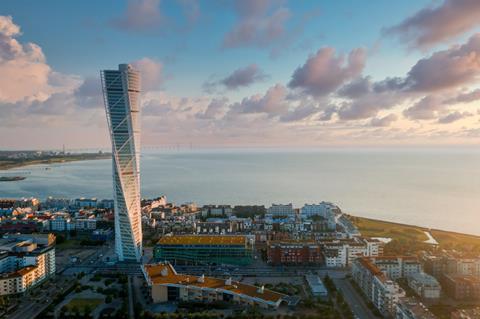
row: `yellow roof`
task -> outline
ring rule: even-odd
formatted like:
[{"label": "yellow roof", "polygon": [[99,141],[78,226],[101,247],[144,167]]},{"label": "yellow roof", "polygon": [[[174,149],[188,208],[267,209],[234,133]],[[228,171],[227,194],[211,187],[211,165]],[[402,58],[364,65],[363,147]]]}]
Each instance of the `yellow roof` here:
[{"label": "yellow roof", "polygon": [[180,236],[166,236],[161,238],[158,242],[158,244],[167,245],[245,245],[245,236],[226,236],[222,235],[216,236],[212,236],[196,235],[198,236],[190,235],[184,235]]},{"label": "yellow roof", "polygon": [[144,265],[144,269],[153,285],[158,285],[175,284],[187,286],[193,286],[203,288],[218,289],[227,290],[237,294],[241,294],[260,299],[276,303],[286,295],[266,289],[261,294],[258,290],[258,287],[241,283],[237,281],[232,280],[231,285],[226,285],[226,281],[223,279],[219,279],[211,277],[204,277],[203,282],[199,282],[199,276],[194,276],[181,274],[177,274],[172,265],[168,264],[159,263],[157,264],[148,264]]}]

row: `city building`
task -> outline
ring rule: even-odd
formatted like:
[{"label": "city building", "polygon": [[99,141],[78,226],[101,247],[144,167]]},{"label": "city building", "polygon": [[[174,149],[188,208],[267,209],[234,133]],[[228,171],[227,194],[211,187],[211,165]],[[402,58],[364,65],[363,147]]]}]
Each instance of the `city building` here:
[{"label": "city building", "polygon": [[98,204],[96,198],[79,198],[74,200],[74,207],[79,208],[96,208]]},{"label": "city building", "polygon": [[455,274],[457,271],[457,258],[453,256],[444,255],[440,256],[424,254],[421,259],[423,264],[424,270],[427,273],[433,276],[438,279],[441,279],[444,274]]},{"label": "city building", "polygon": [[306,204],[300,209],[300,213],[302,220],[320,218],[326,221],[326,225],[328,230],[336,230],[336,212],[340,211],[338,207],[331,203],[326,202],[322,202],[318,204]]},{"label": "city building", "polygon": [[315,275],[306,275],[305,278],[313,296],[318,297],[323,299],[327,299],[328,297],[328,291],[319,276]]},{"label": "city building", "polygon": [[353,262],[351,271],[353,279],[365,295],[384,316],[394,316],[396,311],[396,306],[401,298],[405,297],[405,293],[396,282],[392,280],[372,261],[374,258],[363,257],[357,259]]},{"label": "city building", "polygon": [[95,218],[78,218],[76,219],[75,220],[75,229],[81,231],[92,231],[96,229],[97,227],[97,222]]},{"label": "city building", "polygon": [[382,256],[383,254],[384,247],[385,243],[377,239],[364,237],[360,237],[359,240],[366,245],[366,256]]},{"label": "city building", "polygon": [[246,236],[210,235],[182,235],[178,236],[166,236],[161,238],[156,245],[154,249],[154,257],[156,261],[168,261],[174,263],[203,264],[222,264],[245,265],[252,263],[254,238]]},{"label": "city building", "polygon": [[396,280],[402,278],[407,278],[412,275],[418,273],[422,271],[422,267],[420,263],[416,257],[410,256],[381,256],[377,257],[371,257],[369,261],[374,264],[386,275],[393,280]]},{"label": "city building", "polygon": [[102,85],[106,112],[112,145],[113,182],[115,209],[115,248],[119,261],[140,261],[142,254],[142,239],[140,193],[140,103],[139,99],[140,91],[140,73],[127,64],[120,64],[118,70],[105,70],[101,72]]},{"label": "city building", "polygon": [[213,205],[206,205],[202,207],[201,211],[201,215],[204,217],[217,217],[228,216],[232,215],[233,211],[232,207],[229,205],[217,205],[219,206]]},{"label": "city building", "polygon": [[409,287],[419,296],[426,299],[436,299],[440,298],[441,291],[441,287],[438,281],[432,276],[423,272],[420,272],[411,274],[407,278]]},{"label": "city building", "polygon": [[278,242],[269,242],[267,245],[267,263],[274,265],[279,265],[281,264],[292,265],[323,264],[323,257],[321,245],[315,242],[283,241]]},{"label": "city building", "polygon": [[480,297],[480,278],[475,276],[467,275],[444,275],[444,279],[442,282],[442,286],[447,294],[453,298],[457,300],[467,301],[468,300],[478,300]]},{"label": "city building", "polygon": [[13,235],[5,235],[0,241],[0,295],[20,294],[55,274],[55,237],[51,234],[17,234]]},{"label": "city building", "polygon": [[202,276],[194,276],[178,274],[170,263],[159,263],[143,265],[142,269],[147,283],[150,288],[151,296],[154,303],[175,302],[181,301],[209,303],[221,301],[247,306],[256,306],[267,309],[277,309],[286,296],[282,294],[260,287],[244,284],[238,281],[234,281],[230,278],[224,279],[220,279]]},{"label": "city building", "polygon": [[425,305],[412,298],[401,298],[397,305],[395,319],[436,319],[437,317],[432,313],[428,309]]},{"label": "city building", "polygon": [[267,209],[267,214],[271,215],[273,217],[290,217],[295,215],[295,211],[292,204],[285,204],[287,205],[281,204],[272,204],[272,206]]}]

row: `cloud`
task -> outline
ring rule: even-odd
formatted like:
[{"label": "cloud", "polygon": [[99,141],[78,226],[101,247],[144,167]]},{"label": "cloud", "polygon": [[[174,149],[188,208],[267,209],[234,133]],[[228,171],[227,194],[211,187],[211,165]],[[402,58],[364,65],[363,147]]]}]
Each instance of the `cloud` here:
[{"label": "cloud", "polygon": [[446,0],[438,6],[430,6],[422,9],[406,19],[399,24],[385,30],[386,35],[397,35],[412,48],[426,48],[458,36],[475,27],[480,24],[480,2],[476,0]]},{"label": "cloud", "polygon": [[284,37],[286,33],[285,26],[291,15],[289,9],[282,6],[282,1],[268,0],[261,1],[253,0],[235,0],[234,5],[235,11],[238,17],[236,25],[224,37],[222,46],[226,48],[251,47],[269,47],[275,44]]},{"label": "cloud", "polygon": [[20,28],[19,26],[14,24],[11,16],[1,16],[0,21],[0,34],[7,37],[13,37],[20,34]]},{"label": "cloud", "polygon": [[465,45],[455,46],[446,50],[435,52],[430,57],[419,60],[411,69],[408,73],[405,83],[410,90],[427,92],[453,88],[462,85],[471,83],[477,80],[480,73],[480,32],[470,37]]},{"label": "cloud", "polygon": [[166,23],[166,19],[163,15],[160,9],[160,0],[128,0],[127,7],[122,16],[111,21],[112,25],[119,29],[127,31],[138,32],[152,32],[157,29],[163,24]]},{"label": "cloud", "polygon": [[337,109],[337,113],[340,120],[357,120],[370,118],[376,116],[379,111],[382,110],[390,109],[395,106],[404,101],[405,97],[404,93],[393,91],[389,91],[378,93],[373,91],[360,97],[344,103]]},{"label": "cloud", "polygon": [[372,85],[370,77],[360,77],[353,80],[345,85],[339,89],[338,94],[343,97],[353,98],[357,98],[366,94],[370,92],[372,88]]},{"label": "cloud", "polygon": [[446,101],[445,102],[445,103],[450,104],[463,103],[467,103],[475,101],[480,99],[480,89],[476,89],[466,93],[461,93],[454,97]]},{"label": "cloud", "polygon": [[450,113],[445,116],[441,117],[438,119],[438,123],[443,124],[447,124],[452,123],[459,120],[463,119],[467,117],[473,116],[473,114],[469,112],[463,112],[455,111],[451,113]]},{"label": "cloud", "polygon": [[103,100],[101,86],[100,78],[98,76],[94,77],[90,76],[86,77],[82,84],[77,88],[75,89],[73,94],[75,98],[75,102],[78,106],[86,108],[99,108],[103,107]]},{"label": "cloud", "polygon": [[294,122],[306,119],[319,112],[320,110],[317,105],[311,104],[307,104],[305,105],[300,105],[296,107],[291,111],[283,115],[279,118],[281,122]]},{"label": "cloud", "polygon": [[159,89],[164,80],[163,73],[163,64],[159,61],[146,57],[139,60],[132,62],[132,65],[141,72],[142,90],[146,91]]},{"label": "cloud", "polygon": [[297,88],[317,97],[323,96],[333,92],[345,82],[354,78],[361,73],[365,65],[366,53],[364,49],[360,48],[355,49],[350,52],[346,62],[343,54],[336,56],[333,48],[327,47],[319,50],[308,58],[304,65],[296,69],[293,74],[288,86],[293,89]]},{"label": "cloud", "polygon": [[371,126],[376,127],[387,127],[397,120],[397,116],[394,114],[389,114],[389,115],[382,117],[378,118],[376,117],[371,119],[370,124]]},{"label": "cloud", "polygon": [[321,115],[319,118],[320,121],[330,121],[333,117],[334,114],[337,113],[338,109],[339,108],[335,105],[329,105],[321,114]]},{"label": "cloud", "polygon": [[288,108],[288,104],[286,100],[287,96],[287,89],[283,86],[277,83],[276,85],[268,89],[266,93],[262,96],[261,94],[257,94],[247,98],[244,98],[240,103],[236,103],[231,107],[231,111],[242,114],[251,113],[264,113],[270,116],[275,116],[283,114],[287,112]]},{"label": "cloud", "polygon": [[[128,0],[126,8],[122,15],[111,20],[110,24],[115,28],[123,31],[154,35],[165,34],[170,31],[184,31],[190,29],[197,21],[200,16],[200,6],[197,0],[178,0],[174,3],[180,8],[181,16],[172,17],[166,16],[162,8],[160,0]],[[174,1],[165,1],[170,4]]]},{"label": "cloud", "polygon": [[228,99],[224,97],[222,98],[216,98],[212,99],[205,110],[205,111],[200,112],[195,115],[198,119],[207,119],[209,120],[214,119],[218,119],[218,118],[223,116],[224,115],[227,108]]},{"label": "cloud", "polygon": [[46,62],[42,49],[37,45],[33,43],[20,43],[15,39],[20,33],[20,27],[13,22],[12,17],[8,16],[0,16],[0,72],[2,75],[0,78],[0,101],[13,103],[24,99],[35,100],[45,100],[55,89],[49,82],[51,74],[51,68]]},{"label": "cloud", "polygon": [[414,120],[430,120],[438,118],[439,114],[445,112],[445,106],[440,98],[436,96],[429,95],[423,98],[412,106],[403,111],[403,115],[407,118]]},{"label": "cloud", "polygon": [[241,87],[249,86],[255,82],[260,81],[266,78],[266,76],[260,68],[255,64],[251,64],[243,68],[240,68],[236,70],[228,76],[220,81],[227,89],[234,90]]}]

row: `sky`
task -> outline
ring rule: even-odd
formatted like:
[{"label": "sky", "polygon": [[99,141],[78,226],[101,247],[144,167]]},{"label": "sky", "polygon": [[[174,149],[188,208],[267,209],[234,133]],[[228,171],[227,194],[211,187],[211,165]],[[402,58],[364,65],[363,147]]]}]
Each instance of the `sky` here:
[{"label": "sky", "polygon": [[262,147],[334,147],[475,146],[480,143],[480,85],[480,0],[343,1],[229,0],[220,1],[180,0],[72,1],[52,0],[1,0],[0,5],[0,149],[61,149],[63,144],[69,149],[108,148],[110,142],[101,92],[99,73],[103,69],[116,69],[120,63],[130,63],[142,72],[142,143],[144,147],[194,146],[199,148]]}]

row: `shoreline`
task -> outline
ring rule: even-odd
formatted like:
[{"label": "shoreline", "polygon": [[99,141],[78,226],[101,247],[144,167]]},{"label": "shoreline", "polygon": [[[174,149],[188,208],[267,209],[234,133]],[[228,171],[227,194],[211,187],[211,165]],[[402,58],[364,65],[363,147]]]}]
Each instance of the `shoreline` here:
[{"label": "shoreline", "polygon": [[390,224],[405,227],[412,227],[423,231],[432,232],[444,232],[459,235],[469,236],[478,238],[480,241],[480,235],[473,234],[469,233],[464,233],[456,231],[437,228],[434,228],[423,226],[398,222],[378,219],[374,218],[360,216],[352,214],[346,213],[344,213],[350,217],[359,218],[359,219],[368,220],[373,222],[377,222]]},{"label": "shoreline", "polygon": [[107,159],[111,158],[111,154],[107,154],[103,155],[94,154],[94,156],[89,155],[85,156],[85,154],[81,154],[77,156],[68,157],[55,157],[51,158],[43,159],[28,160],[20,162],[12,162],[4,161],[0,160],[0,171],[7,171],[13,169],[22,167],[26,167],[36,165],[45,165],[61,163],[75,162],[79,161],[96,160]]},{"label": "shoreline", "polygon": [[[413,245],[430,245],[434,242],[428,242],[433,238],[437,246],[454,248],[464,251],[469,251],[476,246],[480,250],[480,236],[456,231],[451,231],[434,228],[430,228],[407,224],[362,217],[346,214],[362,235],[368,237],[375,237],[390,238],[393,243],[397,243]],[[428,237],[427,233],[431,234]]]}]

